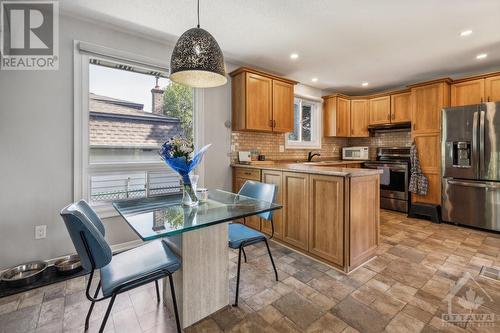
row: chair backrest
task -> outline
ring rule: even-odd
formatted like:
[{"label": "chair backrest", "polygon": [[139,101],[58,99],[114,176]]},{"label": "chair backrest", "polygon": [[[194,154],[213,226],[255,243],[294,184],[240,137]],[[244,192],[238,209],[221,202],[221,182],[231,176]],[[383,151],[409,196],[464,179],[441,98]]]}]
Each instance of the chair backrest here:
[{"label": "chair backrest", "polygon": [[[256,199],[269,202],[275,202],[276,192],[277,194],[277,189],[276,185],[257,182],[255,181],[247,180],[242,187],[239,192],[239,194]],[[268,212],[257,214],[257,215],[266,220],[272,220],[272,216],[273,212]]]},{"label": "chair backrest", "polygon": [[[83,200],[65,207],[60,213],[64,221],[73,243],[77,252],[80,257],[81,262],[84,269],[89,270],[106,266],[112,260],[112,251],[104,237],[105,233],[104,226],[94,210]],[[82,236],[85,238],[87,245],[86,249]]]}]

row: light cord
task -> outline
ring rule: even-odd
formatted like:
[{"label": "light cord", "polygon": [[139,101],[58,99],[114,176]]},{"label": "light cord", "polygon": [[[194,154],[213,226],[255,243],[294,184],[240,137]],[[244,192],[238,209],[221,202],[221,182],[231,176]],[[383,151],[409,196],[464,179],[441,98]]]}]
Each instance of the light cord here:
[{"label": "light cord", "polygon": [[200,28],[200,2],[201,1],[197,0],[197,15],[198,21],[197,28]]}]

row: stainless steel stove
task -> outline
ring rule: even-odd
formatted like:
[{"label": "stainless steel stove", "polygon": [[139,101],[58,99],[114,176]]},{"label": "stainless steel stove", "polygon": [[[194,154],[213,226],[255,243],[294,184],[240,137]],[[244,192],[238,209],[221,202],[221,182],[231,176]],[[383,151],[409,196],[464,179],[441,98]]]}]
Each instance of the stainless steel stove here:
[{"label": "stainless steel stove", "polygon": [[410,173],[410,147],[381,147],[377,149],[377,157],[375,161],[369,161],[364,163],[363,168],[380,169],[384,172],[381,176],[380,189],[380,202],[381,208],[383,208],[407,213],[409,211],[410,199],[408,189]]}]

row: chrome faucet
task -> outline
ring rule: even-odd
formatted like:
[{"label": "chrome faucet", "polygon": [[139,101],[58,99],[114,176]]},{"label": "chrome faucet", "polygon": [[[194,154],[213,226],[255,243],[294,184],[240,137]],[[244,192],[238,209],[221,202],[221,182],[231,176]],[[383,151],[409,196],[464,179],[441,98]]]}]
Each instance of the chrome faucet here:
[{"label": "chrome faucet", "polygon": [[308,155],[307,161],[310,162],[313,160],[311,159],[315,156],[319,156],[318,157],[322,155],[319,153],[313,153],[311,150],[310,152],[309,150]]}]

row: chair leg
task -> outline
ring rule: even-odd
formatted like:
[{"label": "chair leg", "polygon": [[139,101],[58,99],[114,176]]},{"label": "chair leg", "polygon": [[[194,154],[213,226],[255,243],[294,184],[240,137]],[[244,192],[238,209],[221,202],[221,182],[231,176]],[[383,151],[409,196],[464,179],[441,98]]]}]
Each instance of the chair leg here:
[{"label": "chair leg", "polygon": [[267,239],[265,239],[265,242],[269,255],[271,261],[275,274],[276,281],[278,281],[278,273],[273,259]]},{"label": "chair leg", "polygon": [[[85,331],[88,330],[90,317],[94,307],[95,303],[96,302],[91,302],[91,304],[88,312],[86,317],[85,324]],[[100,289],[101,283],[101,281],[100,280],[97,286],[96,290],[94,294],[94,299],[97,298]]]},{"label": "chair leg", "polygon": [[173,304],[175,318],[176,320],[177,332],[180,333],[182,332],[181,329],[178,311],[177,307],[177,303],[175,293],[174,283],[173,280],[172,275],[168,275],[169,279]]},{"label": "chair leg", "polygon": [[239,253],[237,271],[237,278],[236,289],[235,302],[233,305],[234,307],[238,306],[239,287],[240,278],[241,260],[242,248],[240,245],[239,249]]},{"label": "chair leg", "polygon": [[159,287],[158,280],[155,280],[156,293],[157,297],[157,302],[160,303],[160,296]]},{"label": "chair leg", "polygon": [[99,330],[99,333],[101,333],[103,332],[107,321],[113,305],[117,294],[113,294],[112,296],[109,304],[102,322],[101,326]]},{"label": "chair leg", "polygon": [[244,260],[246,264],[247,262],[247,258],[246,253],[243,247],[241,249],[243,253],[244,257]]}]

